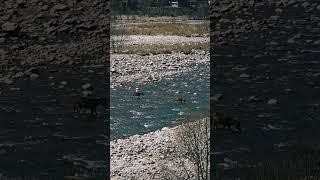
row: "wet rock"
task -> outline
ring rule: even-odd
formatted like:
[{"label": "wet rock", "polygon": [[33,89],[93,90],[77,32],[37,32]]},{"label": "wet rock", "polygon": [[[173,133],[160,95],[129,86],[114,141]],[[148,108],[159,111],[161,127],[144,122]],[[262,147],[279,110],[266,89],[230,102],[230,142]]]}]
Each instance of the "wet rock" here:
[{"label": "wet rock", "polygon": [[20,78],[24,77],[25,74],[22,72],[18,72],[12,77],[15,78]]},{"label": "wet rock", "polygon": [[5,23],[1,26],[1,27],[3,31],[8,32],[17,32],[19,29],[19,25],[17,23],[7,22]]},{"label": "wet rock", "polygon": [[274,105],[279,103],[277,99],[271,99],[269,100],[268,101],[269,106],[270,105]]},{"label": "wet rock", "polygon": [[25,74],[29,75],[34,74],[40,74],[40,73],[39,69],[35,68],[31,68],[27,70],[26,69]]},{"label": "wet rock", "polygon": [[214,101],[218,101],[222,99],[223,98],[223,94],[217,93],[219,94],[214,95],[213,98]]},{"label": "wet rock", "polygon": [[30,79],[33,80],[39,78],[39,74],[32,73],[31,75],[30,73]]},{"label": "wet rock", "polygon": [[305,2],[300,5],[305,8],[306,8],[310,6],[310,3],[306,2]]},{"label": "wet rock", "polygon": [[314,41],[313,44],[316,45],[320,45],[320,40],[316,40],[318,41]]},{"label": "wet rock", "polygon": [[251,96],[248,98],[248,102],[257,102],[261,100],[255,96]]},{"label": "wet rock", "polygon": [[50,8],[49,7],[48,5],[44,5],[41,7],[41,11],[46,11]]},{"label": "wet rock", "polygon": [[93,94],[93,92],[88,90],[84,90],[86,91],[82,91],[82,95],[85,97],[87,97]]},{"label": "wet rock", "polygon": [[249,78],[251,76],[245,73],[242,73],[242,75],[241,73],[239,77],[242,78]]},{"label": "wet rock", "polygon": [[55,5],[54,7],[52,7],[51,11],[55,12],[56,11],[65,11],[69,10],[69,7],[64,4],[59,4]]},{"label": "wet rock", "polygon": [[13,84],[13,80],[11,78],[7,77],[6,76],[3,80],[3,83],[10,85]]},{"label": "wet rock", "polygon": [[0,37],[0,43],[4,43],[6,40],[4,37]]},{"label": "wet rock", "polygon": [[61,85],[65,85],[69,84],[65,81],[60,82]]},{"label": "wet rock", "polygon": [[82,89],[87,90],[93,90],[93,86],[89,83],[85,83],[87,84],[82,85]]}]

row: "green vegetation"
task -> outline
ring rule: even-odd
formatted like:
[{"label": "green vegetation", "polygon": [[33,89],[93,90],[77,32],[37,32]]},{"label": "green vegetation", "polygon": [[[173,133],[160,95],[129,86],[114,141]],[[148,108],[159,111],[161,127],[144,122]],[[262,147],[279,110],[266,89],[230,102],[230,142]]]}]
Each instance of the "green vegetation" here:
[{"label": "green vegetation", "polygon": [[145,45],[123,46],[116,49],[118,50],[112,49],[112,52],[122,54],[122,53],[127,54],[137,54],[141,55],[156,54],[164,54],[180,52],[187,54],[189,54],[194,50],[204,50],[208,51],[210,47],[209,41],[204,43],[193,43],[183,44],[163,45],[159,44],[149,45]]}]

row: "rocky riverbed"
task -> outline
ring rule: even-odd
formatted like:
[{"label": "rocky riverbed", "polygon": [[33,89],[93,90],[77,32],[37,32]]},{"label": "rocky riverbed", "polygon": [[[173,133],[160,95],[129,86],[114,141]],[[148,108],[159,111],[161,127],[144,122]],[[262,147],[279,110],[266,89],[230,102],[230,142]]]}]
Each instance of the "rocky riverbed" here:
[{"label": "rocky riverbed", "polygon": [[84,87],[94,87],[94,96],[106,96],[109,85],[105,82],[106,70],[109,55],[109,1],[89,0],[76,1],[70,0],[65,1],[9,0],[1,2],[0,11],[0,127],[1,134],[0,147],[0,175],[14,179],[62,179],[67,175],[76,175],[97,178],[106,177],[105,150],[105,143],[107,138],[105,134],[105,118],[101,113],[95,118],[83,114],[79,115],[73,113],[73,102],[82,95],[83,85],[90,84]]},{"label": "rocky riverbed", "polygon": [[[215,111],[223,111],[239,118],[244,132],[238,136],[230,135],[224,132],[216,131],[216,156],[218,165],[225,157],[235,161],[247,161],[255,163],[269,159],[283,159],[285,153],[289,154],[295,146],[306,144],[317,147],[319,134],[319,95],[315,92],[319,91],[319,76],[320,68],[319,55],[320,49],[319,43],[320,17],[319,11],[320,5],[318,0],[244,1],[227,0],[212,4],[211,9],[211,43],[213,62],[215,68],[213,92],[217,95],[213,103]],[[218,172],[222,179],[235,179],[242,175],[241,171],[228,171],[225,166],[220,166]],[[252,175],[248,174],[252,179],[256,179]]]},{"label": "rocky riverbed", "polygon": [[[170,172],[179,177],[185,177],[185,168],[187,168],[191,178],[194,174],[193,163],[189,160],[178,155],[180,146],[176,139],[176,133],[182,129],[182,125],[171,128],[163,128],[154,132],[142,135],[135,135],[128,138],[111,141],[111,180],[141,179],[146,180],[161,179],[173,177],[169,172]],[[183,167],[180,162],[185,162]],[[205,120],[203,119],[199,121]]]},{"label": "rocky riverbed", "polygon": [[111,39],[118,40],[123,40],[125,46],[126,45],[138,45],[145,44],[150,45],[154,44],[159,45],[171,45],[175,44],[180,45],[178,44],[198,43],[202,43],[209,42],[209,37],[191,37],[177,36],[155,35],[157,36],[141,35],[130,35],[128,36],[112,36]]},{"label": "rocky riverbed", "polygon": [[[164,79],[172,78],[187,72],[194,68],[199,64],[205,64],[209,65],[209,53],[204,51],[195,51],[190,54],[177,53],[169,54],[163,54],[143,56],[139,55],[131,54],[115,54],[111,55],[111,86],[117,86],[122,84],[120,83],[131,82],[141,83],[157,81]],[[192,63],[194,66],[190,66]]]}]

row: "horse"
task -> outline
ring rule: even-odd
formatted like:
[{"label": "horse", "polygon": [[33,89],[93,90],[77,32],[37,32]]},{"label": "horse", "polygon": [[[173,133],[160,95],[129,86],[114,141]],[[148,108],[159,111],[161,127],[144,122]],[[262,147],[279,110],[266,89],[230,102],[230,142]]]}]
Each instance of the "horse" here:
[{"label": "horse", "polygon": [[181,102],[179,103],[186,102],[185,98],[181,96],[177,96],[176,99],[176,101]]},{"label": "horse", "polygon": [[139,88],[136,88],[135,93],[134,91],[133,96],[135,96],[139,97],[143,95],[144,95],[143,92],[140,91]]},{"label": "horse", "polygon": [[175,93],[179,95],[176,96],[176,101],[181,102],[179,103],[186,102],[185,98],[182,96],[181,96],[179,91],[178,91]]},{"label": "horse", "polygon": [[74,112],[79,113],[80,113],[82,109],[90,109],[90,114],[95,115],[97,115],[97,108],[99,105],[104,106],[108,105],[107,104],[107,98],[91,97],[82,97],[81,99],[74,103]]},{"label": "horse", "polygon": [[238,130],[239,133],[241,133],[241,128],[240,121],[233,118],[222,113],[218,112],[215,112],[213,116],[213,128],[216,129],[217,129],[219,125],[222,125],[224,129],[227,129],[232,130],[232,126],[234,126],[234,128]]}]

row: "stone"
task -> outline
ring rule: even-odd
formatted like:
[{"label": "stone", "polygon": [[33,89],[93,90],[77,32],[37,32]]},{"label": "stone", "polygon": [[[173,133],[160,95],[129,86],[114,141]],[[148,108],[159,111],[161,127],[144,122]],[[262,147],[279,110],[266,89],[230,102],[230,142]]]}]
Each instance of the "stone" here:
[{"label": "stone", "polygon": [[65,81],[60,82],[61,85],[65,85],[69,84]]},{"label": "stone", "polygon": [[270,105],[274,105],[279,103],[277,99],[271,99],[269,100],[268,101],[269,106]]},{"label": "stone", "polygon": [[0,43],[4,43],[6,39],[3,37],[0,38]]},{"label": "stone", "polygon": [[9,85],[13,84],[13,80],[8,77],[3,80],[4,83]]},{"label": "stone", "polygon": [[22,72],[17,72],[14,76],[14,78],[20,78],[24,76],[24,73]]},{"label": "stone", "polygon": [[217,95],[216,93],[213,97],[213,100],[216,101],[218,101],[222,99],[223,98],[223,94],[219,93]]},{"label": "stone", "polygon": [[251,96],[248,98],[248,102],[258,102],[260,100],[255,96]]},{"label": "stone", "polygon": [[249,78],[250,76],[250,75],[243,73],[242,74],[241,73],[239,77],[242,78]]},{"label": "stone", "polygon": [[52,11],[65,11],[69,10],[69,7],[63,4],[59,4],[55,5],[52,9]]},{"label": "stone", "polygon": [[33,80],[39,78],[39,75],[34,73],[33,72],[30,76],[31,79]]},{"label": "stone", "polygon": [[14,32],[18,31],[19,27],[19,25],[17,23],[7,22],[5,23],[4,23],[1,27],[3,31],[8,32]]},{"label": "stone", "polygon": [[87,84],[82,85],[82,89],[87,90],[93,89],[92,85],[89,83],[85,83]]}]

